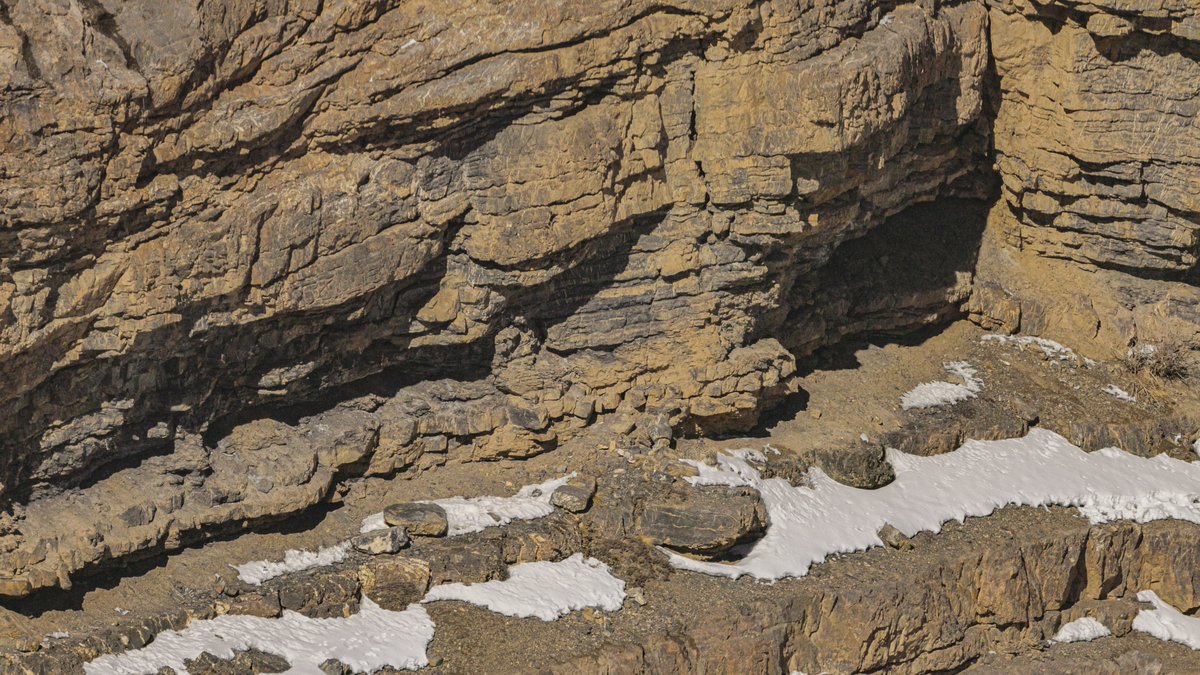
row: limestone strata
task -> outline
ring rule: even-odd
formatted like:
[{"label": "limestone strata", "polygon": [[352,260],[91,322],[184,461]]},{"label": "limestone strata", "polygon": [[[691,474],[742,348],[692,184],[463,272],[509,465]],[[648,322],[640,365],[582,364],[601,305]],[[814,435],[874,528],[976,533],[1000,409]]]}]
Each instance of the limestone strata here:
[{"label": "limestone strata", "polygon": [[1111,357],[1135,341],[1153,343],[1170,334],[1185,340],[1195,335],[1200,297],[1194,288],[1200,239],[1200,131],[1194,122],[1200,110],[1200,10],[1193,2],[1117,0],[1033,2],[1026,0],[989,1],[993,55],[999,80],[999,100],[994,129],[996,164],[1003,184],[1002,199],[992,216],[975,305],[983,319],[996,325],[1083,342],[1095,340],[1092,354]]},{"label": "limestone strata", "polygon": [[0,493],[7,505],[0,533],[0,594],[21,595],[118,558],[167,550],[227,526],[290,514],[336,496],[336,484],[350,477],[545,451],[601,416],[612,417],[638,443],[665,442],[675,428],[712,431],[749,425],[762,405],[787,391],[796,356],[849,333],[910,327],[951,315],[967,293],[971,258],[959,256],[913,290],[871,273],[825,288],[828,262],[852,240],[901,226],[921,238],[966,217],[935,199],[986,197],[986,9],[980,4],[841,3],[821,9],[784,1],[408,3],[226,0],[218,3],[20,0],[0,11],[0,382]]},{"label": "limestone strata", "polygon": [[856,571],[816,573],[813,578],[771,586],[771,592],[737,600],[709,579],[690,579],[703,599],[703,610],[684,601],[667,611],[693,611],[686,626],[675,632],[651,635],[638,644],[613,644],[555,667],[553,673],[734,673],[743,672],[922,673],[955,671],[989,652],[1016,653],[1040,646],[1064,623],[1084,615],[1103,616],[1118,635],[1127,633],[1138,604],[1121,599],[1145,584],[1161,588],[1183,606],[1193,609],[1198,601],[1194,567],[1200,548],[1187,541],[1196,526],[1171,522],[1108,525],[1088,531],[1085,523],[1051,525],[1026,512],[1008,529],[992,531],[979,541],[969,536],[933,551],[893,552],[877,551],[872,554],[891,561],[864,565]]}]

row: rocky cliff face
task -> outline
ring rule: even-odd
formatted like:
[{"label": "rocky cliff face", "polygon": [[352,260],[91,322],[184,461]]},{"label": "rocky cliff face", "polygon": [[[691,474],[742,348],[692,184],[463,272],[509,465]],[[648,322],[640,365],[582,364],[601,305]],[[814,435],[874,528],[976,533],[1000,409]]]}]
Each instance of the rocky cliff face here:
[{"label": "rocky cliff face", "polygon": [[[9,0],[0,11],[0,342],[0,426],[0,594],[22,595],[119,558],[171,549],[229,527],[290,514],[335,498],[341,481],[466,461],[537,454],[597,423],[644,445],[667,443],[673,433],[744,428],[789,388],[797,360],[850,334],[908,330],[967,311],[986,324],[1127,341],[1137,334],[1143,297],[1169,288],[1176,317],[1198,316],[1189,280],[1196,258],[1200,14],[1185,2],[936,3],[751,1],[506,2]],[[1075,302],[1093,268],[1112,281],[1095,304]]]},{"label": "rocky cliff face", "polygon": [[979,304],[999,324],[1072,338],[1085,344],[1094,337],[1094,356],[1117,356],[1133,341],[1154,343],[1172,334],[1183,340],[1195,337],[1200,297],[1195,291],[1200,215],[1200,130],[1194,121],[1200,109],[1200,9],[1192,2],[1117,0],[1045,3],[1005,0],[992,3],[990,19],[994,63],[1000,81],[1000,101],[993,126],[997,168],[1003,184],[1001,200],[991,217],[989,239],[981,255]]}]

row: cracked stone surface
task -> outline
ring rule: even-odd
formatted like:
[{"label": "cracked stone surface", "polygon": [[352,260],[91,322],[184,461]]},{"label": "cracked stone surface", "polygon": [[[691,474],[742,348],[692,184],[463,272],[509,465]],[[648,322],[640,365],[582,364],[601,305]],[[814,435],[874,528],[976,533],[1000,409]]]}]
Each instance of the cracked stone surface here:
[{"label": "cracked stone surface", "polygon": [[[813,353],[852,337],[881,333],[905,335],[965,314],[987,327],[1074,340],[1085,356],[1114,358],[1133,344],[1200,337],[1200,293],[1196,289],[1200,13],[1185,0],[839,2],[821,6],[786,0],[412,2],[287,0],[17,0],[0,7],[0,383],[0,597],[69,588],[87,575],[338,504],[353,480],[417,474],[455,464],[533,458],[598,430],[620,446],[662,451],[680,437],[745,432],[797,386]],[[852,474],[879,449],[871,445],[853,458],[821,456]],[[1120,437],[1121,430],[1088,428],[1079,437]],[[888,476],[868,470],[856,479],[875,484]]]}]

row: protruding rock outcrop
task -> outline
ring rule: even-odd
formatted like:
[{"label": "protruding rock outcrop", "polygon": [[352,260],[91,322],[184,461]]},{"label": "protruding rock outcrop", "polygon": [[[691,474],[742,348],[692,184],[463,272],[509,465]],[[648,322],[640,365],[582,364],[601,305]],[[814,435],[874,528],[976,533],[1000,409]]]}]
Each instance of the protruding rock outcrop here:
[{"label": "protruding rock outcrop", "polygon": [[1200,14],[1182,1],[836,3],[819,7],[784,0],[420,3],[226,0],[212,3],[20,0],[0,10],[0,383],[0,595],[22,595],[117,559],[175,549],[196,538],[336,500],[342,482],[455,462],[527,457],[550,450],[591,424],[605,423],[632,444],[662,447],[675,434],[745,429],[792,387],[798,360],[851,334],[909,331],[966,312],[986,325],[1095,341],[1085,352],[1114,351],[1159,333],[1197,332],[1200,298],[1192,285],[1196,261]]}]

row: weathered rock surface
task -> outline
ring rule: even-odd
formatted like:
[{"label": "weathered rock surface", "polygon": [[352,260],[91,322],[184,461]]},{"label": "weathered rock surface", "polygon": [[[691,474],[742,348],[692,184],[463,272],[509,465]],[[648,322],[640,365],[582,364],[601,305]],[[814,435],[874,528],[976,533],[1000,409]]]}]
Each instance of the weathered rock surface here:
[{"label": "weathered rock surface", "polygon": [[1192,284],[1197,263],[1200,66],[1197,9],[1179,0],[843,2],[817,7],[789,0],[444,3],[290,0],[80,2],[19,0],[0,11],[0,382],[0,596],[70,585],[79,574],[336,501],[343,481],[462,462],[529,457],[550,450],[595,422],[609,420],[628,443],[660,448],[676,433],[714,433],[751,427],[763,408],[790,390],[798,359],[851,334],[910,331],[966,311],[986,326],[1078,337],[1109,353],[1160,334],[1200,335],[1200,293]]},{"label": "weathered rock surface", "polygon": [[389,506],[383,511],[385,523],[390,526],[403,528],[409,533],[419,536],[442,536],[447,533],[448,521],[446,511],[440,505],[429,503],[403,503]]},{"label": "weathered rock surface", "polygon": [[359,552],[375,555],[396,553],[409,542],[409,536],[407,530],[402,527],[388,527],[388,528],[365,533],[354,537],[351,541],[352,546]]},{"label": "weathered rock surface", "polygon": [[636,530],[641,537],[650,543],[690,553],[712,556],[724,553],[736,545],[760,537],[765,532],[768,522],[766,509],[757,492],[749,488],[728,488],[707,486],[675,493],[664,499],[655,499],[644,504],[639,515]]},{"label": "weathered rock surface", "polygon": [[[169,550],[224,528],[288,515],[335,497],[339,480],[459,461],[528,456],[551,448],[597,417],[616,412],[630,420],[629,437],[662,444],[677,430],[716,430],[750,425],[763,405],[787,391],[796,356],[851,332],[912,326],[946,317],[966,297],[972,258],[954,257],[915,286],[891,284],[887,273],[844,276],[825,267],[847,241],[898,228],[922,238],[973,229],[960,209],[934,199],[986,197],[988,137],[982,102],[988,55],[985,8],[973,1],[945,6],[846,4],[820,11],[787,2],[723,0],[618,3],[602,8],[577,3],[421,4],[361,2],[84,3],[23,0],[0,14],[4,117],[0,129],[0,380],[0,493],[9,511],[0,524],[0,594],[21,595],[115,560]],[[973,251],[970,241],[951,236],[954,250]],[[887,270],[887,262],[870,258],[864,270]]]},{"label": "weathered rock surface", "polygon": [[575,476],[566,483],[555,490],[551,497],[551,501],[553,505],[573,513],[580,513],[586,511],[590,506],[597,487],[595,479],[588,476]]},{"label": "weathered rock surface", "polygon": [[999,99],[994,126],[996,164],[1002,183],[1002,199],[992,212],[980,256],[977,283],[969,309],[981,322],[997,327],[1072,341],[1095,358],[1119,357],[1132,343],[1154,344],[1165,338],[1183,343],[1195,338],[1200,322],[1200,295],[1194,285],[1200,248],[1200,205],[1197,178],[1200,173],[1200,132],[1194,124],[1200,105],[1200,8],[1189,2],[1138,2],[1131,0],[1056,1],[995,0],[989,3],[991,47],[999,81]]}]

